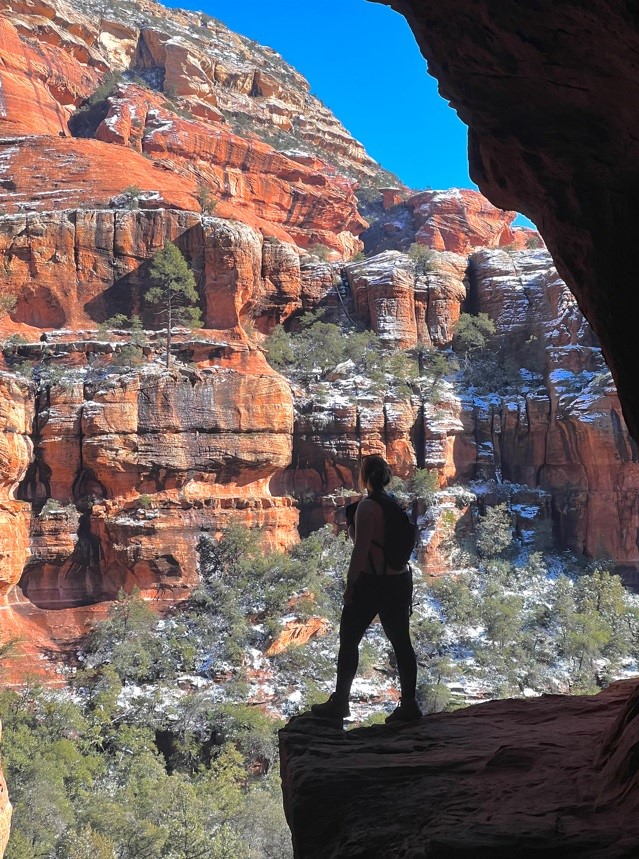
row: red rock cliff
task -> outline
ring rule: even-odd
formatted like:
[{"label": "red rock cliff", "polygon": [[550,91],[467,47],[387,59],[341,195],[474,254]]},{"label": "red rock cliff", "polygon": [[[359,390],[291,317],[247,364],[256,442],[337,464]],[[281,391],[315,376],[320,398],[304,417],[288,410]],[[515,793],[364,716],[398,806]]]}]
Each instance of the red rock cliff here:
[{"label": "red rock cliff", "polygon": [[[136,204],[153,208],[163,205],[195,210],[216,205],[218,215],[243,220],[274,236],[306,246],[319,244],[350,256],[361,247],[356,237],[366,225],[357,211],[352,179],[343,176],[344,169],[354,177],[374,174],[380,169],[309,91],[308,83],[283,62],[221,26],[201,27],[198,14],[168,12],[154,3],[139,4],[140,19],[117,20],[118,10],[112,9],[112,21],[97,17],[90,0],[72,9],[62,2],[35,6],[13,1],[0,17],[0,80],[3,94],[0,127],[5,135],[0,162],[0,202],[6,211],[113,205],[114,198],[136,185]],[[280,133],[287,108],[300,142],[307,141],[321,156],[310,158],[261,141]],[[148,13],[155,17],[157,29],[142,25]],[[221,48],[227,49],[227,67],[218,60]],[[335,157],[341,172],[325,162]],[[100,97],[93,95],[107,74]],[[128,78],[116,78],[126,68]]]},{"label": "red rock cliff", "polygon": [[[438,469],[443,480],[454,483],[480,478],[503,480],[548,493],[545,512],[558,546],[591,557],[612,557],[619,568],[634,574],[639,568],[638,538],[639,532],[639,471],[636,448],[624,424],[615,389],[590,328],[544,249],[518,251],[481,250],[464,257],[447,252],[433,254],[428,275],[416,275],[413,262],[405,255],[392,250],[345,267],[359,315],[390,345],[409,347],[418,342],[448,345],[467,291],[478,311],[487,313],[496,324],[496,344],[516,361],[521,350],[537,342],[537,377],[521,376],[519,390],[480,396],[470,390],[448,391],[436,407],[417,396],[359,392],[348,368],[331,374],[330,381],[300,400],[296,429],[296,464],[286,484],[300,494],[307,490],[323,498],[321,514],[331,519],[335,514],[334,491],[341,485],[351,486],[360,453],[378,452],[388,457],[398,474],[408,477],[417,464]],[[434,572],[437,566],[426,550],[423,561]]]}]

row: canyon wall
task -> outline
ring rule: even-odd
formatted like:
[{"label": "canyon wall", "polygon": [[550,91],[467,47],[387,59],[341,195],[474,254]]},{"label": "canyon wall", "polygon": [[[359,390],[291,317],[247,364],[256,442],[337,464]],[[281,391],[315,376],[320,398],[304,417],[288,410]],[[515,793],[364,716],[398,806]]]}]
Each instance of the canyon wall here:
[{"label": "canyon wall", "polygon": [[[477,388],[462,383],[437,393],[415,386],[384,393],[359,389],[349,365],[330,374],[328,382],[314,386],[299,403],[294,442],[296,469],[288,485],[301,493],[306,486],[319,496],[314,521],[339,519],[342,500],[335,493],[340,486],[352,486],[360,455],[376,452],[387,456],[398,476],[409,477],[416,467],[438,469],[442,482],[464,484],[485,480],[518,486],[530,505],[527,489],[541,492],[539,514],[547,519],[558,547],[591,557],[611,559],[632,578],[639,568],[638,536],[639,532],[639,466],[636,446],[625,426],[615,388],[592,331],[545,249],[516,250],[512,248],[475,250],[467,257],[447,252],[433,253],[427,274],[417,274],[409,256],[392,250],[345,267],[358,315],[391,347],[448,347],[464,300],[494,321],[495,333],[491,347],[516,368],[516,376],[502,389],[503,382]],[[422,560],[431,572],[439,571],[439,563],[424,546]],[[525,354],[532,369],[523,369]]]},{"label": "canyon wall", "polygon": [[170,207],[209,212],[243,221],[270,235],[305,247],[321,245],[341,255],[353,255],[361,246],[356,236],[367,226],[358,213],[353,184],[361,178],[373,179],[384,172],[310,91],[307,81],[272,51],[230,32],[224,25],[198,13],[177,12],[146,1],[126,9],[115,4],[105,19],[101,5],[88,0],[79,4],[43,2],[36,6],[16,0],[6,5],[0,18],[0,82],[2,89],[0,168],[0,203],[5,212],[43,211],[61,208],[131,206],[146,208]]},{"label": "canyon wall", "polygon": [[[367,234],[367,250],[383,253],[352,264],[366,227],[354,196],[357,182],[378,187],[393,181],[310,92],[309,84],[273,51],[244,39],[205,14],[165,9],[148,0],[119,4],[8,0],[0,18],[0,258],[3,268],[1,334],[7,340],[0,369],[0,611],[2,639],[21,638],[22,658],[7,682],[20,682],[22,669],[52,678],[43,656],[70,647],[120,591],[136,586],[160,607],[185,597],[197,581],[197,541],[237,521],[260,529],[266,547],[285,548],[297,540],[300,506],[306,529],[340,519],[362,453],[383,452],[401,477],[410,477],[416,467],[437,469],[442,484],[478,480],[544,494],[538,510],[551,520],[557,547],[610,558],[623,570],[639,569],[636,451],[596,341],[546,253],[530,248],[534,233],[512,228],[513,212],[501,212],[475,191],[388,191],[386,212]],[[622,32],[611,68],[609,47],[577,8],[510,12],[458,1],[444,9],[396,0],[409,17],[446,92],[470,126],[472,174],[494,203],[526,212],[538,223],[556,262],[599,336],[619,382],[633,432],[637,429],[631,305],[634,162],[628,85],[604,90],[604,80],[625,81],[636,34],[621,12],[606,16],[606,33]],[[448,349],[462,306],[488,314],[496,323],[498,348],[506,355],[537,351],[537,365],[507,391],[424,391],[415,386],[362,392],[348,365],[316,380],[312,396],[268,367],[261,344],[272,328],[320,305],[338,313],[342,301],[392,349]],[[151,257],[168,242],[176,242],[196,277],[204,329],[175,335],[173,367],[161,370],[162,338],[151,332],[131,351],[131,333],[98,327],[116,313],[143,316]],[[402,251],[417,241],[434,249],[421,271]],[[7,791],[0,775],[0,854],[7,839]],[[489,753],[484,768],[499,771],[500,753]],[[437,565],[425,536],[422,561]],[[583,46],[591,47],[591,68],[583,69]],[[549,74],[548,44],[560,60]],[[614,286],[617,302],[601,296]]]},{"label": "canyon wall", "polygon": [[[20,582],[20,610],[60,610],[113,598],[120,588],[138,586],[151,597],[177,599],[196,583],[196,536],[206,529],[216,533],[234,518],[261,528],[267,545],[283,548],[297,539],[298,508],[289,493],[303,500],[304,529],[340,519],[340,488],[353,488],[360,455],[372,452],[385,454],[400,477],[409,477],[416,467],[438,469],[442,483],[463,483],[477,479],[500,480],[549,493],[549,515],[559,548],[612,559],[620,569],[638,570],[637,450],[625,429],[615,391],[591,331],[544,250],[478,250],[468,255],[433,251],[427,272],[417,272],[411,258],[394,250],[343,267],[354,312],[389,348],[448,348],[462,305],[469,301],[496,322],[496,341],[512,359],[536,340],[538,366],[504,394],[448,389],[435,397],[420,388],[358,390],[347,365],[301,395],[267,365],[259,343],[265,331],[299,311],[323,305],[336,307],[337,265],[302,262],[294,246],[264,237],[246,224],[162,208],[154,211],[71,211],[8,216],[0,220],[0,246],[5,254],[8,287],[20,297],[5,324],[30,341],[16,346],[6,370],[23,361],[43,364],[51,380],[36,392],[33,384],[7,373],[3,393],[11,469],[4,481],[7,549],[17,560],[5,568],[11,585]],[[201,335],[180,334],[175,353],[193,363],[166,375],[148,361],[160,351],[161,339],[149,339],[142,367],[116,371],[130,334],[96,330],[96,319],[141,312],[148,260],[169,239],[181,247],[197,277],[206,326]]]},{"label": "canyon wall", "polygon": [[[299,255],[290,246],[266,239],[246,224],[177,211],[67,211],[8,216],[0,219],[0,238],[9,293],[18,297],[14,309],[3,321],[6,332],[20,332],[5,354],[0,392],[5,470],[2,476],[3,598],[12,604],[4,619],[17,615],[50,625],[46,610],[62,610],[100,602],[135,586],[156,599],[177,600],[197,583],[196,546],[201,532],[216,533],[237,519],[261,530],[266,545],[282,549],[296,540],[298,513],[292,498],[274,495],[268,484],[292,460],[293,406],[289,385],[267,364],[262,351],[241,326],[258,319],[267,327],[303,304]],[[119,312],[140,313],[151,254],[175,238],[197,275],[205,327],[199,334],[177,334],[175,348],[182,361],[167,373],[151,360],[162,350],[162,338],[153,334],[132,364],[125,356],[132,336],[124,330],[98,330],[95,322]],[[30,365],[45,369],[38,386],[27,380]],[[60,640],[70,637],[66,622],[60,624]],[[72,638],[82,624],[71,623]]]}]

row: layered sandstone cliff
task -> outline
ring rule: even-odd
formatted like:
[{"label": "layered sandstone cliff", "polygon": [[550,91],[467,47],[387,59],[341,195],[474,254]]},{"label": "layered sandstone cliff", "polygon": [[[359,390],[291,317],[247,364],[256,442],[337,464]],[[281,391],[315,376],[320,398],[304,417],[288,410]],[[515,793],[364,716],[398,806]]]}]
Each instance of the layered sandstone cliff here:
[{"label": "layered sandstone cliff", "polygon": [[33,387],[6,373],[0,373],[0,487],[0,607],[4,605],[7,592],[20,578],[28,553],[29,539],[30,505],[15,498],[16,491],[27,470],[32,457],[33,445],[30,437],[33,414]]},{"label": "layered sandstone cliff", "polygon": [[[428,385],[389,387],[385,393],[357,382],[348,364],[315,383],[298,398],[295,437],[295,467],[288,479],[288,488],[302,495],[306,489],[317,497],[314,521],[339,519],[339,500],[333,495],[340,485],[352,486],[361,454],[376,452],[386,456],[400,476],[409,477],[416,466],[437,469],[443,482],[454,484],[483,480],[520,486],[515,502],[531,504],[526,488],[541,493],[538,509],[554,536],[556,546],[592,557],[611,557],[619,568],[633,574],[639,567],[637,505],[639,478],[636,448],[625,427],[615,390],[592,332],[545,250],[509,250],[477,250],[469,258],[447,252],[433,253],[428,274],[416,274],[414,262],[406,255],[392,250],[345,268],[358,314],[391,347],[448,346],[464,301],[494,320],[496,331],[492,346],[519,369],[525,353],[533,370],[522,370],[504,387],[467,388],[460,377],[434,397]],[[440,561],[431,554],[433,535],[427,524],[422,560],[430,571],[440,571]]]},{"label": "layered sandstone cliff", "polygon": [[470,189],[451,188],[444,190],[429,190],[411,194],[390,189],[381,192],[381,199],[375,197],[366,212],[370,225],[361,236],[368,254],[390,249],[406,250],[416,242],[438,250],[468,255],[473,249],[504,247],[519,249],[543,244],[535,230],[512,226],[517,213],[496,208],[482,194]]},{"label": "layered sandstone cliff", "polygon": [[341,255],[353,255],[360,247],[357,236],[367,224],[358,214],[353,182],[376,177],[383,172],[322,104],[309,93],[309,84],[272,51],[242,38],[205,15],[165,9],[153,2],[113,6],[107,14],[98,3],[41,2],[36,6],[15,0],[0,15],[0,80],[2,87],[0,125],[3,135],[0,163],[0,203],[6,212],[129,205],[151,208],[169,206],[189,210],[215,210],[223,217],[240,219],[273,236],[305,246],[322,245]]},{"label": "layered sandstone cliff", "polygon": [[149,261],[168,241],[177,244],[197,277],[205,329],[236,333],[227,335],[240,342],[245,339],[237,325],[250,319],[272,324],[302,306],[302,282],[299,254],[293,245],[273,239],[265,240],[261,233],[244,223],[171,209],[135,210],[73,209],[19,214],[0,217],[0,247],[5,273],[4,290],[18,299],[14,309],[0,323],[7,330],[13,327],[28,333],[30,329],[95,330],[100,323],[120,312],[127,315],[144,313],[144,293],[148,286]]},{"label": "layered sandstone cliff", "polygon": [[[442,481],[475,477],[504,478],[547,493],[558,544],[637,568],[636,455],[588,327],[546,258],[481,252],[467,259],[478,247],[522,246],[527,236],[511,229],[512,219],[472,192],[424,192],[404,205],[408,235],[438,249],[432,269],[416,277],[407,258],[393,253],[346,268],[352,310],[391,347],[448,346],[465,295],[499,325],[499,336],[514,349],[541,333],[550,346],[540,372],[507,396],[447,395],[428,403],[420,393],[357,391],[346,367],[321,381],[323,398],[301,397],[268,367],[257,343],[275,324],[324,302],[335,307],[339,268],[299,258],[298,248],[324,245],[334,257],[352,257],[365,224],[357,211],[352,179],[380,179],[379,167],[310,94],[307,83],[272,52],[234,35],[208,16],[166,10],[150,2],[118,4],[104,14],[102,4],[9,0],[0,19],[0,188],[3,285],[18,301],[2,322],[4,334],[20,332],[29,343],[11,347],[0,387],[0,422],[4,451],[0,491],[2,636],[22,636],[31,671],[39,653],[76,639],[120,586],[140,586],[147,597],[178,599],[196,582],[196,539],[238,520],[261,528],[269,545],[285,546],[296,538],[298,510],[286,493],[314,491],[320,502],[316,524],[339,514],[332,490],[351,485],[361,453],[379,451],[406,477],[417,465],[438,468]],[[535,204],[518,206],[539,218],[563,271],[583,276],[583,306],[597,310],[594,276],[614,277],[620,288],[631,282],[625,212],[603,186],[596,207],[570,195],[550,213],[547,191],[566,188],[560,150],[548,164],[539,162],[539,115],[516,113],[523,129],[532,121],[534,134],[523,147],[490,113],[496,101],[486,91],[486,54],[478,51],[477,92],[465,108],[483,139],[473,138],[474,169],[494,200],[514,208],[516,198],[502,164],[516,164]],[[166,374],[152,363],[161,351],[157,338],[144,345],[142,367],[115,370],[129,335],[98,333],[95,326],[116,312],[141,312],[150,256],[168,240],[177,242],[197,276],[206,331],[179,337],[175,350],[181,364]],[[627,244],[616,266],[589,252],[588,229],[603,225]],[[605,323],[596,319],[608,349],[623,348],[625,325]],[[444,73],[452,79],[476,53],[459,42]],[[554,131],[593,126],[574,122],[574,109],[558,111]],[[19,375],[22,360],[45,366],[37,386]],[[490,754],[486,771],[512,766],[512,755]],[[380,230],[393,241],[397,213],[391,208]],[[572,130],[552,137],[573,158]],[[518,104],[528,105],[510,68],[505,88],[517,87]],[[497,31],[505,24],[497,14],[490,22]],[[631,161],[614,154],[614,169]],[[291,626],[289,639],[307,633]]]}]

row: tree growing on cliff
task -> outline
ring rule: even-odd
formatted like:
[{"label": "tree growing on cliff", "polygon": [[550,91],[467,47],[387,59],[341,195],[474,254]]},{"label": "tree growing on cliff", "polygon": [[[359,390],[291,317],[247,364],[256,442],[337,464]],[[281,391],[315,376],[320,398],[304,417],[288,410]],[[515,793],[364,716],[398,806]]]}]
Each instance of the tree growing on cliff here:
[{"label": "tree growing on cliff", "polygon": [[479,519],[476,526],[476,533],[477,547],[481,556],[485,558],[496,557],[510,547],[513,541],[513,531],[512,516],[506,503],[502,503],[493,507],[489,507]]},{"label": "tree growing on cliff", "polygon": [[17,295],[7,291],[0,291],[0,319],[9,314],[14,310],[17,303]]},{"label": "tree growing on cliff", "polygon": [[145,293],[145,301],[150,305],[157,320],[166,325],[166,367],[169,368],[172,331],[173,325],[178,324],[193,327],[201,324],[201,310],[197,307],[198,297],[194,276],[180,250],[170,242],[161,250],[155,253],[151,261],[150,276],[152,287]]},{"label": "tree growing on cliff", "polygon": [[426,275],[436,271],[436,255],[433,249],[425,245],[418,243],[413,243],[408,250],[408,254],[415,265],[415,273],[418,275]]},{"label": "tree growing on cliff", "polygon": [[476,316],[462,312],[459,319],[453,336],[452,345],[455,352],[464,356],[466,360],[485,349],[488,341],[495,334],[495,325],[486,313],[480,313]]}]

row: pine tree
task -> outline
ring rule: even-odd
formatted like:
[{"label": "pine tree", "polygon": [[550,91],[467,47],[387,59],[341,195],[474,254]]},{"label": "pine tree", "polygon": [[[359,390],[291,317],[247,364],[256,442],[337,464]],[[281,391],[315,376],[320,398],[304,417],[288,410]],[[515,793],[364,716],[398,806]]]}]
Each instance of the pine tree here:
[{"label": "pine tree", "polygon": [[478,521],[476,527],[476,536],[477,546],[481,557],[494,557],[499,555],[511,546],[513,539],[512,517],[507,504],[503,503],[496,506],[488,508]]},{"label": "pine tree", "polygon": [[14,310],[17,303],[17,295],[11,292],[2,290],[0,292],[0,319],[11,313]]},{"label": "pine tree", "polygon": [[197,325],[201,323],[201,310],[197,307],[198,297],[195,279],[187,263],[179,249],[170,242],[153,256],[150,271],[151,288],[145,293],[145,300],[153,309],[156,316],[166,324],[166,367],[169,367],[172,328],[174,324],[189,325]]},{"label": "pine tree", "polygon": [[495,333],[495,325],[486,313],[480,313],[476,316],[465,313],[461,313],[453,337],[452,344],[454,351],[464,356],[467,362],[470,356],[482,352],[486,347],[488,341]]}]

